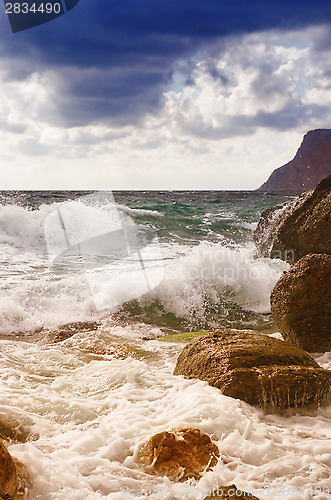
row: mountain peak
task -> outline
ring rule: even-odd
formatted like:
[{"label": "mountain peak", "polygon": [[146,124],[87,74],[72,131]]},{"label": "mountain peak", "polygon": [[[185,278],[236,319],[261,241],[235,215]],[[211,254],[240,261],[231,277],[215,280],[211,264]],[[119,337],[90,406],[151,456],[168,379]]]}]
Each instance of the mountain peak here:
[{"label": "mountain peak", "polygon": [[265,191],[288,191],[303,192],[313,189],[324,178],[331,174],[331,129],[318,129],[309,131],[305,134],[302,142],[294,158],[286,164],[278,168],[271,174],[269,178],[258,190]]}]

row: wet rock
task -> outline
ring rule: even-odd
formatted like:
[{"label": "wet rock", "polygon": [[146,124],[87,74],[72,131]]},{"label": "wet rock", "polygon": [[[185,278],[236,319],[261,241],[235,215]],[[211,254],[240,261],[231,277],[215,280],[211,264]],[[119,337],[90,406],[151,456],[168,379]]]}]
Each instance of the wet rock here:
[{"label": "wet rock", "polygon": [[315,190],[303,195],[289,203],[275,206],[262,212],[260,220],[254,233],[253,238],[260,256],[264,257],[277,258],[293,263],[297,261],[305,255],[311,253],[331,254],[331,174],[319,183]]},{"label": "wet rock", "polygon": [[165,342],[186,343],[198,336],[200,336],[206,333],[211,333],[209,332],[203,332],[199,331],[201,332],[182,332],[174,334],[166,335],[158,338],[157,340],[161,342]]},{"label": "wet rock", "polygon": [[189,478],[199,479],[204,471],[209,470],[217,464],[219,453],[217,446],[211,441],[208,435],[201,433],[199,429],[186,428],[177,430],[161,432],[153,436],[139,448],[136,457],[137,461],[144,467],[147,472],[164,476],[168,476],[172,480],[177,481],[184,481]]},{"label": "wet rock", "polygon": [[125,345],[121,344],[111,344],[113,345],[108,344],[107,346],[101,347],[96,346],[91,348],[87,350],[89,353],[94,354],[100,356],[111,356],[117,359],[125,359],[128,357],[133,355],[133,351],[128,350],[130,349]]},{"label": "wet rock", "polygon": [[56,343],[61,342],[71,337],[77,333],[84,332],[88,332],[97,330],[99,326],[99,323],[94,321],[87,321],[83,322],[75,322],[66,324],[61,326],[56,333],[52,341]]},{"label": "wet rock", "polygon": [[35,433],[33,431],[34,424],[33,420],[29,418],[25,415],[18,413],[6,407],[3,411],[0,407],[0,437],[1,439],[13,442],[26,442],[30,440],[36,440],[39,436]]},{"label": "wet rock", "polygon": [[74,323],[69,330],[65,329],[59,331],[55,337],[48,339],[56,344],[62,343],[67,348],[72,348],[79,349],[82,354],[86,355],[91,359],[100,359],[105,356],[110,356],[117,359],[124,359],[131,357],[138,359],[145,358],[151,356],[150,351],[146,351],[135,346],[123,343],[116,336],[107,334],[98,329],[99,325],[98,323],[83,322],[85,323]]},{"label": "wet rock", "polygon": [[22,500],[25,496],[24,477],[26,473],[24,466],[13,459],[2,442],[0,441],[0,499],[17,500]]},{"label": "wet rock", "polygon": [[301,206],[308,195],[306,193],[293,200],[268,208],[262,212],[257,226],[253,233],[253,239],[256,246],[259,257],[278,258],[289,262],[293,262],[295,258],[294,251],[291,247],[284,251],[280,251],[276,248],[278,243],[277,238],[278,233],[284,223],[295,210],[297,208]]},{"label": "wet rock", "polygon": [[222,486],[216,489],[215,490],[212,495],[205,497],[204,500],[211,500],[214,498],[222,498],[226,500],[237,499],[256,500],[260,500],[255,496],[254,496],[247,491],[238,489],[234,484],[227,486]]},{"label": "wet rock", "polygon": [[285,273],[281,277],[272,291],[270,299],[272,315],[276,325],[284,338],[309,352],[323,352],[331,350],[331,255],[310,254],[302,258]]},{"label": "wet rock", "polygon": [[178,358],[174,374],[206,381],[212,386],[219,388],[225,395],[242,400],[252,405],[275,410],[287,408],[306,407],[316,408],[328,400],[330,393],[331,372],[321,368],[310,355],[301,349],[289,343],[262,334],[231,330],[224,330],[195,338],[185,346]]}]

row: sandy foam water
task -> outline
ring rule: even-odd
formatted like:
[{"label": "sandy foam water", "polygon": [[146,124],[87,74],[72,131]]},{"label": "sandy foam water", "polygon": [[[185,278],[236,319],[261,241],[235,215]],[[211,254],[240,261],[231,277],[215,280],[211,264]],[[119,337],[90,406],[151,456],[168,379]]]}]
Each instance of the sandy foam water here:
[{"label": "sandy foam water", "polygon": [[45,274],[32,278],[20,279],[9,287],[5,283],[1,290],[0,313],[0,334],[11,334],[24,333],[42,328],[54,328],[58,325],[74,321],[83,321],[98,317],[84,274],[56,278],[48,274],[47,267]]},{"label": "sandy foam water", "polygon": [[[200,381],[190,381],[172,375],[176,357],[182,346],[154,341],[141,342],[140,346],[148,355],[139,358],[115,359],[108,356],[96,356],[81,349],[82,336],[78,334],[60,346],[0,341],[1,357],[0,381],[2,398],[0,416],[4,414],[20,421],[32,435],[27,442],[9,446],[10,453],[28,464],[33,484],[30,496],[35,500],[60,499],[67,500],[141,498],[151,491],[150,498],[187,498],[191,500],[203,497],[209,490],[225,484],[235,483],[239,488],[253,491],[260,498],[322,499],[330,496],[316,493],[318,488],[330,489],[330,471],[331,407],[305,414],[269,415],[242,402],[222,395],[219,391]],[[139,442],[155,432],[188,426],[195,427],[208,434],[218,446],[222,457],[217,466],[198,482],[175,483],[164,478],[151,476],[141,471],[134,458]],[[95,334],[86,334],[86,344],[92,345]]]}]

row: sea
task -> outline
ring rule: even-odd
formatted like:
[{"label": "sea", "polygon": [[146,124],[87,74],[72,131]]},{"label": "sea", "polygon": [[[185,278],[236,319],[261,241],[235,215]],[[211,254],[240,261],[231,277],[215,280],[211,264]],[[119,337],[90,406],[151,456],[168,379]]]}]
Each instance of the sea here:
[{"label": "sea", "polygon": [[[184,345],[180,340],[184,332],[207,332],[226,327],[260,332],[280,338],[270,314],[269,298],[272,288],[289,265],[280,259],[259,258],[252,236],[263,210],[294,198],[291,194],[247,191],[119,191],[111,192],[2,191],[0,195],[0,428],[9,427],[13,435],[8,447],[11,455],[26,464],[29,472],[26,497],[35,500],[164,499],[201,499],[224,485],[234,484],[243,492],[248,491],[260,498],[302,500],[331,498],[331,405],[315,410],[288,410],[275,414],[226,396],[206,383],[173,375],[176,360]],[[220,451],[220,459],[213,469],[204,473],[200,480],[174,481],[144,471],[137,461],[137,450],[148,437],[156,433],[184,427],[196,428],[209,435]],[[312,354],[322,367],[331,369],[331,352]]]}]

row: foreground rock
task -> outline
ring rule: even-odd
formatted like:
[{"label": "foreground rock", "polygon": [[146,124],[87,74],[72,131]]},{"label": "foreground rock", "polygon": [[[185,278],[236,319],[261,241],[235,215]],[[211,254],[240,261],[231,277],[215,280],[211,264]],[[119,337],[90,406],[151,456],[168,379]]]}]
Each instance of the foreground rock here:
[{"label": "foreground rock", "polygon": [[262,191],[292,191],[301,192],[311,190],[324,178],[331,174],[331,130],[327,129],[316,129],[308,132],[304,137],[302,143],[293,159],[288,163],[274,171],[269,178],[259,189]]},{"label": "foreground rock", "polygon": [[2,442],[0,441],[0,499],[17,500],[25,498],[25,492],[24,481],[23,477],[26,473],[23,466],[15,463],[13,459]]},{"label": "foreground rock", "polygon": [[213,494],[208,496],[203,499],[206,500],[211,500],[214,498],[222,498],[226,500],[237,499],[256,500],[260,500],[255,496],[254,496],[248,492],[247,491],[238,489],[233,483],[232,485],[219,487]]},{"label": "foreground rock", "polygon": [[321,368],[309,354],[289,343],[260,334],[230,330],[224,330],[196,338],[186,345],[178,358],[174,373],[176,375],[182,375],[186,378],[194,378],[206,381],[212,386],[219,388],[225,395],[242,400],[252,405],[256,405],[265,408],[278,408],[311,407],[315,408],[326,402],[330,394],[331,372]]},{"label": "foreground rock", "polygon": [[139,448],[136,459],[149,472],[155,474],[168,476],[172,481],[184,481],[190,478],[199,479],[204,471],[209,470],[217,464],[219,453],[217,446],[211,441],[208,435],[202,433],[197,429],[185,428],[170,432],[168,431],[161,432],[153,436]]},{"label": "foreground rock", "polygon": [[278,205],[262,212],[259,223],[254,233],[253,238],[259,253],[263,257],[277,258],[294,263],[305,255],[311,253],[320,253],[331,254],[331,175],[319,183],[315,190],[304,195],[287,204]]},{"label": "foreground rock", "polygon": [[309,254],[302,258],[285,273],[281,277],[272,291],[270,298],[272,315],[275,323],[284,338],[309,352],[323,352],[331,350],[331,255]]}]

